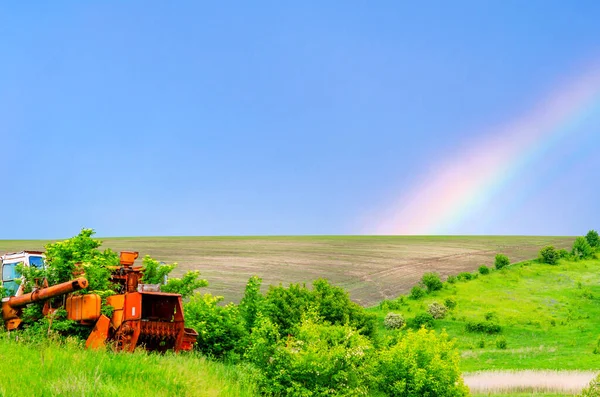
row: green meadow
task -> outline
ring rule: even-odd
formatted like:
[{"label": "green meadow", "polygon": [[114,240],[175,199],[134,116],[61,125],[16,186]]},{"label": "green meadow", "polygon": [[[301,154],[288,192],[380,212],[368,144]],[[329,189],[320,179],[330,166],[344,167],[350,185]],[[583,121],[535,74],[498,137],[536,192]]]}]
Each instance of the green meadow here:
[{"label": "green meadow", "polygon": [[[506,369],[600,370],[600,355],[594,353],[594,349],[598,347],[600,334],[600,260],[573,261],[562,261],[556,266],[529,261],[511,265],[501,270],[493,270],[487,275],[478,274],[476,280],[458,281],[454,284],[444,283],[442,290],[433,292],[422,299],[414,300],[406,296],[397,300],[402,305],[396,310],[387,309],[385,303],[371,309],[380,316],[381,332],[385,334],[392,333],[383,327],[383,320],[388,312],[400,313],[407,319],[427,310],[429,304],[434,302],[443,303],[449,298],[456,302],[456,307],[448,313],[444,319],[434,321],[436,330],[444,329],[454,338],[461,353],[461,368],[465,372]],[[496,319],[503,330],[497,334],[490,334],[465,331],[467,322],[483,322],[486,314]],[[506,348],[500,350],[495,343],[500,337],[506,339]]]}]

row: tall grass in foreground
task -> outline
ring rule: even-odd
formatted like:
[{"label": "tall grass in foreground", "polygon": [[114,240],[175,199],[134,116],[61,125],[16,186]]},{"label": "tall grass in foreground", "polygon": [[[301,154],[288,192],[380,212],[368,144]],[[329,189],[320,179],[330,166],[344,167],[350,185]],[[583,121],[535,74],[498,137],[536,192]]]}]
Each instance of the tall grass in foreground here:
[{"label": "tall grass in foreground", "polygon": [[58,345],[50,341],[35,343],[19,343],[9,339],[7,335],[0,334],[0,396],[63,396],[68,395],[105,396],[252,396],[256,394],[250,378],[245,372],[243,367],[212,362],[194,354],[148,354],[144,352],[128,353],[115,353],[83,350],[78,343],[65,343]]}]

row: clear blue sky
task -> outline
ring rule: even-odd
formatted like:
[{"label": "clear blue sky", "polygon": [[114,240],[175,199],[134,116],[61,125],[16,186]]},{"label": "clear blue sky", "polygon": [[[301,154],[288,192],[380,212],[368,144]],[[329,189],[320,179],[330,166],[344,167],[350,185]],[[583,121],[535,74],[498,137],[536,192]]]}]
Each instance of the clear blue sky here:
[{"label": "clear blue sky", "polygon": [[[0,4],[0,135],[3,151],[0,238],[61,238],[76,234],[81,227],[92,227],[102,236],[156,235],[362,234],[371,214],[378,212],[429,170],[433,161],[455,152],[494,127],[527,112],[560,81],[600,55],[600,3],[593,1],[498,1],[409,2],[393,1],[211,2],[182,1],[18,2]],[[521,234],[584,234],[589,228],[600,228],[600,127],[600,116],[583,123],[566,142],[550,149],[488,204],[493,218],[478,217],[455,227],[450,233]],[[508,199],[518,192],[521,200]]]}]

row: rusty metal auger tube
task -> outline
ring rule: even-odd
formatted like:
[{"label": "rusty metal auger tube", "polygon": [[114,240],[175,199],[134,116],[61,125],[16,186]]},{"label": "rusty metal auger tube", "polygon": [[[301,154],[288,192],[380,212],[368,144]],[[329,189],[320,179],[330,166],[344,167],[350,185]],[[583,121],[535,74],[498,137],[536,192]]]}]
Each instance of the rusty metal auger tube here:
[{"label": "rusty metal auger tube", "polygon": [[86,288],[89,285],[87,279],[81,277],[76,279],[49,287],[38,289],[30,293],[16,297],[12,297],[5,303],[14,308],[18,308],[37,301],[41,301],[66,294]]}]

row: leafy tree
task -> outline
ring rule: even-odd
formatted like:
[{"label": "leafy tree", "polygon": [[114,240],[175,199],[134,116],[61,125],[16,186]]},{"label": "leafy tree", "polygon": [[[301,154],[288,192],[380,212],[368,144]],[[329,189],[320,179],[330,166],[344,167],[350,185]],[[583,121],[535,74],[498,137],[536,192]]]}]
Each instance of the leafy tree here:
[{"label": "leafy tree", "polygon": [[600,247],[600,237],[597,231],[594,230],[590,230],[585,237],[587,241],[592,248],[596,248]]},{"label": "leafy tree", "polygon": [[374,349],[368,338],[362,335],[350,326],[328,324],[316,317],[316,313],[309,313],[299,326],[297,335],[273,342],[277,335],[273,332],[273,325],[264,321],[251,337],[252,342],[246,356],[260,370],[259,382],[263,393],[269,395],[318,396],[352,396],[367,395],[375,373]]},{"label": "leafy tree", "polygon": [[208,282],[204,279],[200,279],[200,271],[190,271],[185,273],[182,278],[170,278],[166,285],[161,286],[161,291],[171,293],[176,293],[181,294],[183,298],[189,297],[193,294],[196,289],[208,286]]},{"label": "leafy tree", "polygon": [[398,340],[397,344],[381,353],[378,371],[381,375],[379,386],[382,392],[394,396],[430,396],[449,397],[468,396],[469,392],[462,379],[459,364],[459,353],[444,331],[439,335],[432,331],[421,329],[415,332],[411,331]]},{"label": "leafy tree", "polygon": [[[85,292],[93,291],[101,293],[115,289],[110,281],[110,271],[109,266],[117,266],[119,262],[118,254],[109,249],[103,251],[98,250],[102,243],[100,240],[92,238],[95,232],[91,229],[82,229],[78,236],[65,240],[45,245],[47,269],[46,274],[50,285],[66,282],[74,278],[74,274],[80,273],[88,280],[89,286]],[[25,280],[30,283],[33,280]]]},{"label": "leafy tree", "polygon": [[313,284],[313,291],[309,290],[305,285],[295,284],[290,284],[288,288],[281,286],[275,287],[271,286],[266,294],[263,308],[264,312],[278,328],[282,337],[295,334],[304,314],[311,310],[315,310],[321,319],[335,325],[350,325],[365,335],[373,337],[376,331],[377,325],[376,314],[368,312],[363,308],[350,300],[348,293],[341,288],[330,284],[325,280],[316,280]]},{"label": "leafy tree", "polygon": [[240,314],[244,320],[247,329],[250,330],[255,326],[256,320],[264,304],[264,298],[260,291],[262,279],[256,276],[252,276],[249,280],[246,286],[244,296],[239,304]]},{"label": "leafy tree", "polygon": [[288,288],[281,286],[270,286],[265,298],[265,305],[264,307],[265,313],[269,318],[277,327],[282,336],[286,336],[295,333],[298,324],[301,322],[302,316],[314,303],[312,292],[305,285],[295,284],[291,283]]},{"label": "leafy tree", "polygon": [[443,284],[440,278],[440,274],[431,272],[429,273],[425,273],[422,278],[422,282],[425,286],[427,288],[427,292],[430,293],[434,291],[441,290],[443,286]]},{"label": "leafy tree", "polygon": [[502,254],[497,254],[495,257],[495,268],[499,270],[509,265],[510,265],[510,261],[508,257],[506,255]]},{"label": "leafy tree", "polygon": [[572,250],[572,254],[575,259],[585,259],[590,258],[593,254],[593,250],[586,238],[582,237],[577,237],[574,243]]},{"label": "leafy tree", "polygon": [[186,325],[194,329],[199,333],[198,340],[195,348],[208,356],[219,358],[233,353],[240,354],[242,353],[247,334],[242,318],[240,315],[238,307],[231,303],[224,306],[219,306],[218,303],[222,301],[224,297],[218,296],[214,296],[208,293],[203,295],[196,292],[184,306]]},{"label": "leafy tree", "polygon": [[539,258],[540,262],[545,263],[552,265],[554,265],[558,262],[559,258],[559,253],[555,250],[554,246],[549,245],[545,247],[540,250],[539,254]]},{"label": "leafy tree", "polygon": [[143,259],[143,268],[144,266],[142,281],[143,283],[152,284],[162,284],[164,281],[166,276],[170,273],[177,267],[177,263],[169,264],[165,264],[158,261],[152,258],[147,254]]}]

